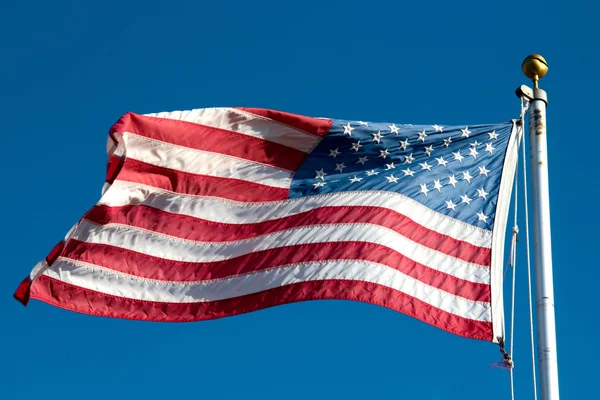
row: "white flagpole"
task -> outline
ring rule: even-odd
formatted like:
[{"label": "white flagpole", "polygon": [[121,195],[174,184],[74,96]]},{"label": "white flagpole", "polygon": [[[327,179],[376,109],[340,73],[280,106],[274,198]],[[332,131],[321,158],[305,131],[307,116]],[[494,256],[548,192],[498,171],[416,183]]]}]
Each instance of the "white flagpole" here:
[{"label": "white flagpole", "polygon": [[549,190],[546,119],[547,96],[545,91],[539,89],[538,82],[546,73],[548,69],[545,59],[539,55],[531,55],[524,60],[522,67],[523,71],[527,77],[533,80],[534,86],[529,113],[530,133],[530,148],[532,184],[534,225],[535,275],[537,313],[537,348],[539,364],[541,399],[546,400],[559,400],[559,392],[554,300],[551,241]]}]

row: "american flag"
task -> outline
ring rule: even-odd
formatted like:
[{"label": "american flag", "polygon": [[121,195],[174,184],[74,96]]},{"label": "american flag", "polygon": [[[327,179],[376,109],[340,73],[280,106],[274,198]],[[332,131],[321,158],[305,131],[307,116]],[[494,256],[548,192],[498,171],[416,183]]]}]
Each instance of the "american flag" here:
[{"label": "american flag", "polygon": [[26,304],[30,297],[70,310],[99,316],[158,321],[195,321],[229,316],[292,302],[320,299],[344,299],[366,302],[388,307],[455,334],[471,338],[496,341],[503,337],[502,282],[503,243],[516,159],[517,135],[513,122],[490,125],[419,125],[313,118],[265,109],[235,108],[212,108],[142,115],[127,113],[113,126],[109,134],[107,180],[100,200],[18,287],[15,297]]}]

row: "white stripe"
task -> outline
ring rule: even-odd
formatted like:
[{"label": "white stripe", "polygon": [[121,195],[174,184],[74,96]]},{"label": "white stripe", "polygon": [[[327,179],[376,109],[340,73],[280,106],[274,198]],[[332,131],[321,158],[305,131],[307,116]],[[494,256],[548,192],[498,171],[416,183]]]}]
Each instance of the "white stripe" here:
[{"label": "white stripe", "polygon": [[132,204],[143,204],[157,209],[217,222],[233,224],[247,224],[273,220],[327,206],[373,206],[386,208],[406,216],[428,229],[477,246],[490,248],[492,232],[466,223],[439,213],[410,198],[398,193],[383,191],[360,191],[332,193],[271,202],[239,202],[218,198],[178,194],[131,182],[116,181],[98,203],[110,206],[122,206]]},{"label": "white stripe", "polygon": [[394,269],[378,263],[353,260],[335,260],[295,264],[224,279],[196,282],[169,282],[144,279],[112,271],[93,265],[59,258],[45,274],[50,277],[74,285],[99,292],[126,298],[156,302],[189,303],[217,301],[250,294],[295,283],[333,279],[352,280],[374,283],[397,290],[444,311],[469,319],[490,322],[490,303],[478,302],[453,295],[431,286],[425,284]]},{"label": "white stripe", "polygon": [[227,155],[193,149],[146,138],[126,131],[123,136],[126,144],[126,157],[157,166],[190,173],[227,178],[233,178],[280,188],[289,188],[293,172]]},{"label": "white stripe", "polygon": [[[122,134],[114,131],[113,135],[109,135],[107,142],[107,153],[109,160],[113,155],[119,158],[123,157],[125,153],[125,149]],[[116,144],[114,140],[117,140]]]},{"label": "white stripe", "polygon": [[46,259],[43,259],[37,263],[33,269],[30,274],[30,278],[32,282],[36,280],[39,276],[43,274],[49,267],[48,263],[47,263]]},{"label": "white stripe", "polygon": [[183,239],[126,225],[116,224],[98,225],[85,219],[80,224],[73,237],[78,240],[92,243],[110,245],[123,248],[163,259],[186,262],[213,262],[231,259],[254,252],[288,246],[316,243],[359,241],[378,244],[389,248],[418,263],[467,281],[489,284],[490,280],[489,268],[461,260],[412,241],[392,230],[378,225],[365,223],[347,224],[316,225],[292,228],[243,240],[216,242],[202,242]]},{"label": "white stripe", "polygon": [[278,122],[245,111],[229,108],[207,108],[187,111],[178,111],[147,114],[144,116],[178,120],[190,122],[221,129],[259,138],[280,144],[308,153],[320,142],[321,138]]}]

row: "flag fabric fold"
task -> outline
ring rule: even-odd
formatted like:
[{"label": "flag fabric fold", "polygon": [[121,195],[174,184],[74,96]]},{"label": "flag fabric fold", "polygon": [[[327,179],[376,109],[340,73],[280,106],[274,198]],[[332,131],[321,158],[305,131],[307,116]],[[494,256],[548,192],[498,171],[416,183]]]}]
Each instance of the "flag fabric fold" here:
[{"label": "flag fabric fold", "polygon": [[503,338],[502,275],[504,236],[517,154],[517,131],[513,122],[488,125],[449,126],[379,123],[306,117],[272,110],[245,108],[212,108],[142,115],[127,113],[109,130],[107,175],[101,198],[20,285],[14,296],[25,305],[30,297],[65,309],[100,316],[157,321],[196,321],[230,316],[293,302],[322,299],[348,299],[385,306],[460,336],[497,342]]}]

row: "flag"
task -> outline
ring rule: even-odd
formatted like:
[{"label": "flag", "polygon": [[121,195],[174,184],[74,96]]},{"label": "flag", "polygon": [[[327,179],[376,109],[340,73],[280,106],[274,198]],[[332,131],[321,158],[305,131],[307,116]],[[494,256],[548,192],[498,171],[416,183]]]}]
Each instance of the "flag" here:
[{"label": "flag", "polygon": [[100,199],[18,287],[14,297],[26,304],[31,297],[65,309],[100,316],[157,321],[196,321],[235,315],[292,302],[321,299],[344,299],[370,303],[393,309],[460,336],[496,342],[503,337],[502,276],[504,234],[517,154],[517,133],[514,122],[486,125],[419,125],[316,118],[263,109],[239,108],[211,108],[142,115],[127,113],[109,130],[107,179]]}]

